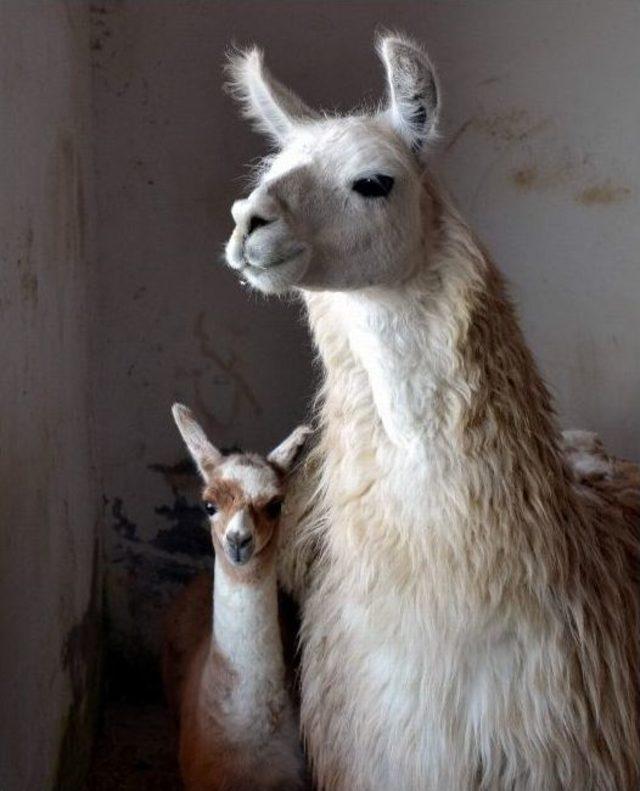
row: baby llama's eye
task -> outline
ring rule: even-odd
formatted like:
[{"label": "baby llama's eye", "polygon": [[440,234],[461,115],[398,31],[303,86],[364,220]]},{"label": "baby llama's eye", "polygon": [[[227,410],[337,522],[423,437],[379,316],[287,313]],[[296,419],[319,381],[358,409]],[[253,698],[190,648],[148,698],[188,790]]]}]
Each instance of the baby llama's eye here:
[{"label": "baby llama's eye", "polygon": [[372,198],[387,197],[394,185],[394,179],[390,176],[377,174],[371,177],[358,179],[353,182],[352,187],[353,191],[366,198]]},{"label": "baby llama's eye", "polygon": [[279,517],[281,513],[282,505],[282,499],[278,498],[274,498],[266,505],[264,510],[266,514],[269,519],[275,519]]},{"label": "baby llama's eye", "polygon": [[209,516],[211,516],[215,515],[217,511],[217,507],[213,502],[209,501],[205,501],[204,504],[204,508],[206,512]]}]

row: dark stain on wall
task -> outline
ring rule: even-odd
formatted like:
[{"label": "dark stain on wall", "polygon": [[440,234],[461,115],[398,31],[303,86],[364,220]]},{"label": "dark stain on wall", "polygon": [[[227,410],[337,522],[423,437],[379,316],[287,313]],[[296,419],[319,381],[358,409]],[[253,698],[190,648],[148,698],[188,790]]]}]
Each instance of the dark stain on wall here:
[{"label": "dark stain on wall", "polygon": [[606,181],[588,186],[576,195],[576,201],[585,206],[609,205],[619,203],[628,199],[631,194],[631,189],[623,185],[617,185],[610,181]]},{"label": "dark stain on wall", "polygon": [[54,232],[52,255],[54,259],[63,262],[70,267],[86,260],[86,204],[84,184],[84,170],[76,133],[67,130],[63,130],[58,133],[52,159],[52,181],[51,202]]},{"label": "dark stain on wall", "polygon": [[545,117],[536,118],[524,108],[514,108],[500,113],[488,113],[482,109],[475,115],[468,118],[455,130],[450,134],[448,142],[444,150],[446,153],[453,149],[463,135],[472,130],[490,139],[499,147],[507,144],[523,142],[548,129],[552,124],[551,118]]},{"label": "dark stain on wall", "polygon": [[61,791],[81,787],[89,767],[92,747],[96,729],[98,705],[100,696],[101,662],[102,649],[101,640],[101,599],[100,546],[97,537],[94,542],[90,599],[83,617],[67,633],[63,643],[61,658],[62,669],[69,675],[71,690],[71,702],[66,716],[57,769],[55,787]]},{"label": "dark stain on wall", "polygon": [[203,557],[212,555],[211,537],[205,527],[205,520],[203,512],[199,505],[190,505],[184,496],[176,496],[172,505],[162,505],[155,508],[155,512],[164,517],[172,524],[170,528],[159,530],[155,538],[150,541],[151,545],[157,548],[170,553],[181,553],[194,557]]},{"label": "dark stain on wall", "polygon": [[174,494],[183,489],[195,489],[199,484],[199,478],[194,465],[191,459],[187,457],[174,464],[169,464],[155,463],[148,465],[149,469],[162,475]]},{"label": "dark stain on wall", "polygon": [[[112,588],[130,624],[144,624],[145,639],[132,640],[130,631],[121,629],[117,623],[107,622],[107,646],[106,675],[110,698],[122,696],[129,700],[157,700],[161,693],[157,645],[161,642],[164,616],[168,604],[195,575],[212,564],[213,550],[205,516],[199,504],[201,481],[191,459],[187,457],[175,463],[153,463],[148,468],[160,476],[170,492],[166,500],[155,507],[149,524],[136,523],[129,515],[121,496],[110,500],[111,529],[117,538],[109,557]],[[110,603],[107,599],[106,611],[108,617]]]},{"label": "dark stain on wall", "polygon": [[161,529],[149,543],[156,548],[172,554],[179,553],[195,558],[208,557],[212,555],[211,539],[207,529],[204,514],[199,504],[191,504],[188,498],[197,498],[200,488],[200,479],[190,458],[185,458],[177,463],[169,465],[158,463],[149,465],[150,469],[161,474],[173,493],[173,503],[160,505],[155,508],[155,513],[167,519],[172,524],[169,528]]},{"label": "dark stain on wall", "polygon": [[124,513],[123,503],[121,498],[114,498],[112,506],[112,514],[114,521],[112,525],[113,530],[125,539],[132,541],[136,541],[140,540],[136,537],[137,525],[130,520]]},{"label": "dark stain on wall", "polygon": [[33,267],[32,252],[34,237],[33,227],[29,220],[24,238],[24,251],[20,258],[18,258],[16,263],[20,278],[20,293],[22,302],[36,309],[38,302],[38,277]]}]

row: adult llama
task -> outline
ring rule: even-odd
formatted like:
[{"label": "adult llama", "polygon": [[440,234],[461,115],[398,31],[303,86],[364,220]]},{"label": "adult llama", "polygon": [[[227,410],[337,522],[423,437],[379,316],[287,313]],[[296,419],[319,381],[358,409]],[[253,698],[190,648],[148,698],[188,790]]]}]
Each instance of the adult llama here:
[{"label": "adult llama", "polygon": [[640,784],[638,541],[640,482],[637,467],[607,458],[593,435],[573,433],[564,440],[554,420],[550,397],[524,341],[502,277],[477,239],[429,174],[426,155],[437,130],[440,107],[437,77],[424,49],[404,37],[389,34],[378,42],[388,84],[387,103],[376,112],[334,117],[318,114],[270,76],[257,49],[234,56],[229,64],[231,87],[249,118],[275,142],[275,153],[264,160],[251,195],[232,206],[236,227],[227,245],[227,262],[249,284],[265,294],[299,293],[325,373],[319,401],[317,444],[298,473],[283,525],[280,579],[302,603],[302,728],[318,788],[344,791],[503,789],[632,790]]}]

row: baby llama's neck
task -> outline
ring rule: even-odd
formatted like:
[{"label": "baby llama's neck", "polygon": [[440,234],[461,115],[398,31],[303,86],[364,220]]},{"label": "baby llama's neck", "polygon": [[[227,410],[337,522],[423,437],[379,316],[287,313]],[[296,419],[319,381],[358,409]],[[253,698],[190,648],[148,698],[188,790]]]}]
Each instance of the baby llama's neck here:
[{"label": "baby llama's neck", "polygon": [[213,615],[213,632],[216,650],[224,656],[234,672],[234,699],[238,714],[242,719],[243,711],[249,722],[259,725],[261,711],[275,706],[274,696],[279,697],[284,687],[284,677],[285,673],[278,615],[278,601],[275,563],[270,563],[269,567],[257,570],[250,581],[239,580],[237,574],[225,561],[216,557],[214,572]]}]

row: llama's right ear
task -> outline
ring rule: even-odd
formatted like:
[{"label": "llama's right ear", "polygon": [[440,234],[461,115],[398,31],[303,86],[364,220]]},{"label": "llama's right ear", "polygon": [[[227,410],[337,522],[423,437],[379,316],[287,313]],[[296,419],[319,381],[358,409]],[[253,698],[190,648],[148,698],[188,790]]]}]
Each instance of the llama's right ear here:
[{"label": "llama's right ear", "polygon": [[306,425],[300,425],[282,442],[275,448],[271,451],[267,457],[267,461],[276,467],[283,473],[287,473],[292,466],[295,460],[312,431],[311,427]]},{"label": "llama's right ear", "polygon": [[436,137],[440,111],[440,93],[434,68],[426,52],[420,45],[405,37],[397,34],[390,34],[380,38],[377,43],[378,53],[385,66],[388,84],[389,102],[387,110],[397,132],[403,137],[414,152],[421,154],[429,142]]},{"label": "llama's right ear", "polygon": [[188,449],[202,477],[206,480],[212,470],[222,459],[222,454],[209,440],[189,408],[176,402],[172,407],[172,413],[177,426]]},{"label": "llama's right ear", "polygon": [[253,120],[258,130],[270,136],[277,145],[283,145],[297,124],[318,116],[290,90],[275,80],[264,66],[262,52],[255,47],[246,51],[234,52],[229,56],[226,69],[229,79],[225,87],[230,94],[239,100],[245,116]]}]

